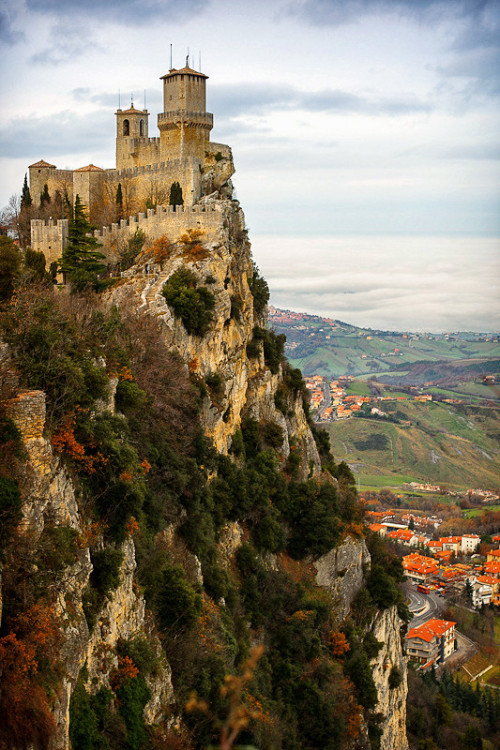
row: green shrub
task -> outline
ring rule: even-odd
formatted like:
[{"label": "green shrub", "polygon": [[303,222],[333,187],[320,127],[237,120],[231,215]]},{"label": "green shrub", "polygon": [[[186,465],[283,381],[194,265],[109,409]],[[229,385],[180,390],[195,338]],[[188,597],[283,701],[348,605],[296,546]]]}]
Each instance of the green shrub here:
[{"label": "green shrub", "polygon": [[238,428],[234,433],[232,437],[231,447],[230,448],[230,452],[234,455],[238,457],[244,454],[244,444],[242,431]]},{"label": "green shrub", "polygon": [[269,552],[274,553],[284,550],[286,545],[286,535],[283,527],[279,520],[279,512],[269,504],[264,511],[260,513],[258,518],[252,525],[252,533],[255,545],[257,549]]},{"label": "green shrub", "polygon": [[218,372],[213,372],[215,373],[210,373],[205,376],[205,382],[207,386],[212,393],[216,398],[220,398],[224,396],[224,380]]},{"label": "green shrub", "polygon": [[319,453],[321,457],[326,459],[330,458],[330,453],[331,449],[330,438],[328,432],[323,428],[319,428],[313,425],[312,432],[313,436]]},{"label": "green shrub", "polygon": [[136,228],[134,235],[130,238],[125,246],[119,254],[121,270],[125,270],[131,267],[135,262],[146,241],[146,236],[144,231],[139,228]]},{"label": "green shrub", "polygon": [[365,635],[363,639],[363,647],[367,656],[370,660],[376,658],[379,652],[383,645],[383,642],[378,641],[375,637],[372,631],[368,631]]},{"label": "green shrub", "polygon": [[282,428],[276,423],[272,422],[266,422],[262,427],[262,436],[265,443],[269,446],[276,449],[281,447],[283,444],[284,436]]},{"label": "green shrub", "polygon": [[390,673],[388,681],[388,685],[391,690],[397,688],[402,682],[402,676],[400,670],[394,665],[393,665]]},{"label": "green shrub", "polygon": [[136,636],[128,640],[120,639],[117,645],[117,652],[122,656],[127,656],[131,658],[135,665],[143,675],[147,675],[157,672],[159,665],[159,660],[154,648],[148,640],[141,636]]},{"label": "green shrub", "polygon": [[248,341],[246,345],[246,353],[249,359],[256,359],[260,354],[261,349],[261,345],[260,340],[254,337]]},{"label": "green shrub", "polygon": [[22,516],[21,508],[22,504],[19,489],[17,483],[12,479],[0,476],[0,545],[4,545],[8,540],[13,530],[21,520]]},{"label": "green shrub", "polygon": [[127,735],[126,750],[140,750],[147,737],[146,728],[144,718],[144,708],[150,698],[151,693],[142,674],[140,674],[133,678],[126,679],[122,685],[117,689],[116,694],[118,699],[119,711],[124,721],[127,731]]},{"label": "green shrub", "polygon": [[288,400],[288,389],[281,383],[275,394],[274,398],[274,402],[277,409],[285,416],[288,414],[289,407]]},{"label": "green shrub", "polygon": [[205,286],[198,286],[197,277],[190,269],[183,267],[172,274],[163,287],[162,293],[167,303],[172,309],[176,317],[181,319],[185,328],[188,333],[202,336],[206,334],[213,319],[213,312],[215,305],[215,297]]},{"label": "green shrub", "polygon": [[202,600],[200,595],[191,587],[186,578],[184,570],[179,565],[168,565],[162,572],[161,582],[157,597],[156,605],[161,626],[163,630],[188,629],[195,624],[201,612]]},{"label": "green shrub", "polygon": [[368,658],[366,654],[362,649],[353,653],[351,657],[345,662],[345,671],[354,683],[359,701],[364,708],[368,710],[374,708],[378,701],[378,696]]},{"label": "green shrub", "polygon": [[380,565],[373,565],[367,580],[367,588],[374,602],[382,609],[388,608],[397,603],[399,598],[399,591],[393,579]]},{"label": "green shrub", "polygon": [[257,421],[251,418],[247,418],[241,425],[245,453],[247,460],[255,457],[260,451],[262,447],[258,420]]},{"label": "green shrub", "polygon": [[215,154],[214,158],[217,162],[223,159],[222,153],[219,151]]},{"label": "green shrub", "polygon": [[117,588],[120,582],[120,570],[123,559],[123,551],[109,547],[102,549],[92,553],[91,558],[93,569],[90,578],[91,584],[101,597],[106,597],[109,592]]},{"label": "green shrub", "polygon": [[134,409],[142,407],[145,405],[147,398],[146,394],[134,381],[124,380],[120,380],[117,385],[115,399],[116,408],[121,412],[124,412],[128,409]]},{"label": "green shrub", "polygon": [[259,271],[255,263],[253,266],[253,274],[251,278],[248,278],[249,287],[253,297],[254,314],[259,317],[264,311],[270,296],[268,284],[260,275]]},{"label": "green shrub", "polygon": [[236,321],[240,321],[243,305],[242,299],[236,295],[232,295],[230,300],[231,302],[231,306],[230,317]]},{"label": "green shrub", "polygon": [[40,568],[58,574],[76,561],[76,544],[78,535],[75,529],[64,526],[52,526],[46,525],[39,539],[37,552],[38,564]]}]

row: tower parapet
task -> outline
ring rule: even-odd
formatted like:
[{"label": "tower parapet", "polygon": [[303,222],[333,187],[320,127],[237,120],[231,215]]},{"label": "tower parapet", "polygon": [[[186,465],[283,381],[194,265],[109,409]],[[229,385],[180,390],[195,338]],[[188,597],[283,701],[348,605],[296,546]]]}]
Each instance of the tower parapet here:
[{"label": "tower parapet", "polygon": [[187,66],[179,70],[172,69],[165,75],[160,78],[164,83],[163,99],[164,103],[164,112],[158,115],[158,127],[160,132],[162,159],[167,154],[171,154],[182,159],[188,156],[199,158],[203,162],[206,144],[209,140],[209,134],[213,127],[213,115],[206,112],[206,84],[207,76]]}]

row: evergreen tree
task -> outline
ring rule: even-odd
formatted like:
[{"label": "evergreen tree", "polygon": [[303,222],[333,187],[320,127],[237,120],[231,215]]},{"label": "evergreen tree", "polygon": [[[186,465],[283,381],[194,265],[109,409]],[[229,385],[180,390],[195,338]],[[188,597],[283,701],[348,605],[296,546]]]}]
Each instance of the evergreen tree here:
[{"label": "evergreen tree", "polygon": [[177,205],[183,205],[183,200],[182,189],[179,182],[173,182],[170,189],[170,205],[176,206]]},{"label": "evergreen tree", "polygon": [[44,186],[43,190],[40,196],[40,208],[43,208],[46,204],[50,204],[51,200],[49,192],[47,183],[45,183]]},{"label": "evergreen tree", "polygon": [[70,284],[73,291],[80,292],[91,287],[96,288],[98,275],[107,269],[105,265],[101,262],[105,256],[97,250],[100,246],[91,234],[93,228],[86,218],[79,194],[75,200],[73,215],[69,223],[68,244],[59,260],[61,270]]},{"label": "evergreen tree", "polygon": [[117,218],[120,219],[123,217],[123,196],[121,183],[119,183],[117,189],[115,199],[117,210]]},{"label": "evergreen tree", "polygon": [[4,235],[0,235],[0,303],[10,300],[14,290],[14,282],[19,273],[20,269],[21,257],[19,251],[14,242],[10,237]]},{"label": "evergreen tree", "polygon": [[24,180],[21,197],[21,210],[29,208],[32,204],[32,200],[27,180],[27,175],[25,174]]}]

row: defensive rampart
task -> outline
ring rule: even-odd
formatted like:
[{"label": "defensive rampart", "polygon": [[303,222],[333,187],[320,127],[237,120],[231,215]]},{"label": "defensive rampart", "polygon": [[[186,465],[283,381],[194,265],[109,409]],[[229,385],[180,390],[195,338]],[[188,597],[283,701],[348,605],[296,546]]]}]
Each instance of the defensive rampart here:
[{"label": "defensive rampart", "polygon": [[[177,241],[180,235],[191,229],[199,229],[203,231],[203,242],[209,242],[214,239],[221,226],[223,219],[221,206],[210,205],[176,206],[159,207],[137,215],[94,231],[94,236],[102,246],[99,250],[105,254],[109,262],[115,261],[120,250],[139,228],[143,232],[149,242],[165,236],[172,242]],[[68,219],[55,221],[32,220],[31,227],[32,249],[44,252],[48,266],[51,262],[61,257],[68,238]]]}]

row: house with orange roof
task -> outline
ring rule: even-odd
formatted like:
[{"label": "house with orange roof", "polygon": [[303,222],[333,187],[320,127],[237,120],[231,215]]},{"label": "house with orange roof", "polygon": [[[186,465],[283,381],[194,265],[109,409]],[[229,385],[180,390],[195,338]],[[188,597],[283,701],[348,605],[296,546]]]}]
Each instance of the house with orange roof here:
[{"label": "house with orange roof", "polygon": [[451,550],[454,554],[458,554],[461,548],[461,536],[451,536],[449,537],[440,537],[439,541],[442,543],[442,550]]},{"label": "house with orange roof", "polygon": [[484,573],[495,575],[500,575],[500,561],[498,562],[486,562],[483,567]]},{"label": "house with orange roof", "polygon": [[415,553],[413,553],[404,557],[402,563],[407,577],[413,582],[418,584],[430,582],[439,572],[438,566],[435,560]]},{"label": "house with orange roof", "polygon": [[368,528],[372,531],[381,535],[381,536],[385,536],[387,532],[387,528],[386,527],[379,523],[369,524]]},{"label": "house with orange roof", "polygon": [[498,534],[491,537],[492,539],[492,543],[500,543],[500,534]]},{"label": "house with orange roof", "polygon": [[428,545],[429,551],[431,552],[435,552],[439,551],[443,549],[443,545],[441,541],[430,541]]},{"label": "house with orange roof", "polygon": [[490,550],[487,554],[487,562],[500,562],[500,549],[498,550]]},{"label": "house with orange roof", "polygon": [[437,550],[435,553],[436,558],[441,562],[445,563],[449,562],[452,556],[453,556],[453,552],[450,550]]},{"label": "house with orange roof", "polygon": [[416,628],[411,628],[406,637],[407,651],[411,660],[419,664],[419,669],[425,670],[431,666],[441,664],[452,654],[455,649],[455,622],[436,619],[432,619]]}]

